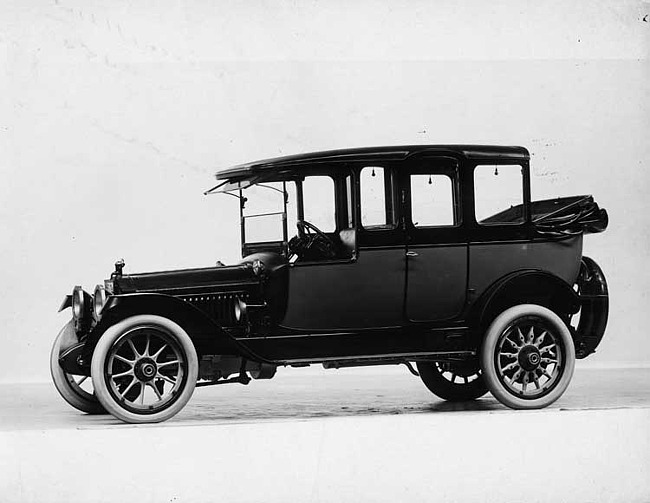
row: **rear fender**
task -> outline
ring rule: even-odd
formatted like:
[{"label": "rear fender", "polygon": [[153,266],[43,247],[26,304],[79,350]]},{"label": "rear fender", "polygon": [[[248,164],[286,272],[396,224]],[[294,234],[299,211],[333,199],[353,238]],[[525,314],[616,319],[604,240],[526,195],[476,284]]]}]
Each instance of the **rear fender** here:
[{"label": "rear fender", "polygon": [[477,336],[481,337],[487,327],[495,317],[509,307],[520,304],[537,304],[549,308],[565,320],[580,309],[580,299],[572,287],[562,279],[548,272],[536,270],[529,270],[516,272],[501,279],[494,283],[482,296],[474,309],[472,317],[473,323],[481,329],[477,331]]},{"label": "rear fender", "polygon": [[123,319],[140,314],[158,315],[172,320],[184,329],[192,340],[199,355],[207,354],[237,355],[256,361],[266,361],[253,353],[220,327],[217,323],[193,305],[170,295],[145,293],[110,296],[103,310],[101,320],[89,334],[85,342],[83,360],[89,361],[99,339],[108,328]]},{"label": "rear fender", "polygon": [[575,333],[576,341],[576,357],[580,359],[584,358],[595,352],[603,337],[608,322],[609,300],[607,282],[601,269],[595,261],[588,257],[583,257],[578,279],[579,295],[581,304],[580,317]]}]

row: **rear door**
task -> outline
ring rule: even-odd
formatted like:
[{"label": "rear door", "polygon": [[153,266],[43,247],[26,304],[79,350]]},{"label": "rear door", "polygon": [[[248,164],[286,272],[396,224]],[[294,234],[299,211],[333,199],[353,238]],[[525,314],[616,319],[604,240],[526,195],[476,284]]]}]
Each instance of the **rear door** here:
[{"label": "rear door", "polygon": [[465,304],[467,283],[468,245],[461,224],[461,207],[459,184],[459,162],[455,158],[443,156],[422,158],[412,161],[402,178],[406,210],[407,243],[405,251],[406,259],[406,315],[408,320],[416,322],[442,321],[454,318],[460,314]]}]

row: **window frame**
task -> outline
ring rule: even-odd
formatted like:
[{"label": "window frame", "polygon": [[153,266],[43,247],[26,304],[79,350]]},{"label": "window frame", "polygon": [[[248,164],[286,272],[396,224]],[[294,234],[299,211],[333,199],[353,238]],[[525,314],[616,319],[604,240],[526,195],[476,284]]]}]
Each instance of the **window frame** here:
[{"label": "window frame", "polygon": [[[357,170],[358,217],[357,228],[371,233],[384,232],[392,232],[399,228],[401,217],[399,207],[399,196],[400,186],[397,173],[392,165],[383,163],[362,163]],[[363,207],[364,201],[363,194],[362,171],[368,168],[384,170],[384,210],[387,218],[390,211],[394,221],[390,224],[365,226],[363,222]],[[387,179],[386,175],[390,176],[390,198],[386,181]]]},{"label": "window frame", "polygon": [[[402,178],[402,190],[406,189],[408,193],[407,199],[405,221],[410,232],[426,232],[430,230],[434,230],[445,231],[445,230],[456,231],[464,226],[465,218],[464,201],[461,172],[463,168],[463,161],[453,156],[442,154],[438,155],[422,157],[414,160],[414,164],[410,165]],[[422,226],[415,226],[413,219],[413,195],[411,189],[411,175],[418,175],[416,174],[433,175],[446,175],[451,179],[453,206],[454,225]]]},{"label": "window frame", "polygon": [[[487,229],[501,227],[521,227],[529,223],[529,208],[530,194],[526,192],[530,187],[528,167],[524,162],[518,161],[499,161],[495,160],[490,162],[482,161],[478,161],[471,166],[471,175],[470,173],[473,206],[471,210],[471,216],[475,224],[482,229]],[[522,216],[520,221],[513,222],[482,223],[477,219],[476,208],[477,208],[476,173],[477,168],[485,166],[497,168],[501,166],[519,166],[521,175],[521,198]],[[508,210],[510,208],[505,208],[494,215]]]},{"label": "window frame", "polygon": [[331,186],[332,216],[333,230],[328,230],[324,229],[314,223],[323,233],[328,234],[334,234],[340,231],[339,214],[339,197],[336,177],[331,174],[315,172],[303,175],[299,180],[294,180],[297,192],[299,191],[300,195],[297,199],[297,206],[300,208],[297,211],[297,219],[308,220],[311,224],[313,222],[306,217],[306,208],[305,204],[306,200],[304,190],[304,182],[309,178],[319,177],[328,178],[332,184]]},{"label": "window frame", "polygon": [[[458,173],[453,174],[439,169],[431,169],[427,170],[412,170],[407,173],[406,179],[408,184],[409,202],[409,213],[408,218],[410,227],[417,230],[457,228],[462,225],[462,207],[460,203],[460,187]],[[451,191],[453,224],[429,225],[416,225],[414,218],[414,203],[412,185],[412,176],[417,175],[445,176],[449,179]]]}]

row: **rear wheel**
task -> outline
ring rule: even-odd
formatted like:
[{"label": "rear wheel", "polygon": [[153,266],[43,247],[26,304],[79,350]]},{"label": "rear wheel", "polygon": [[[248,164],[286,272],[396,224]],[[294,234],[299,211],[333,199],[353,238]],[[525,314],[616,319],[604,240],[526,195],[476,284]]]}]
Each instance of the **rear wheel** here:
[{"label": "rear wheel", "polygon": [[76,409],[89,414],[106,414],[106,411],[95,395],[90,377],[86,376],[69,374],[64,371],[59,364],[59,357],[61,352],[74,345],[77,341],[74,331],[73,322],[71,321],[64,326],[57,336],[53,345],[50,356],[50,370],[54,385],[59,393],[66,402]]},{"label": "rear wheel", "polygon": [[417,368],[423,382],[432,393],[445,400],[452,401],[467,401],[476,399],[484,395],[488,391],[477,360],[468,362],[417,362]]},{"label": "rear wheel", "polygon": [[481,351],[481,366],[488,389],[500,402],[509,407],[517,409],[533,409],[546,407],[559,398],[567,388],[572,377],[575,365],[575,353],[573,341],[568,328],[559,316],[545,307],[531,304],[524,304],[508,308],[494,320],[487,331]]},{"label": "rear wheel", "polygon": [[198,361],[194,345],[185,331],[171,320],[155,315],[139,315],[125,319],[108,329],[100,339],[94,351],[91,368],[92,379],[98,399],[112,415],[128,423],[153,423],[167,420],[179,412],[189,400],[195,388],[198,372]]}]

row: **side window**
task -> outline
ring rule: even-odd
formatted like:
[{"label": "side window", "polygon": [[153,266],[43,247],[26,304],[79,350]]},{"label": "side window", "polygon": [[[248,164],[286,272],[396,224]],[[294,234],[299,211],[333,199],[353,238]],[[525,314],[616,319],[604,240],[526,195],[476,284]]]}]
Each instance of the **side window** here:
[{"label": "side window", "polygon": [[361,223],[365,228],[374,229],[381,229],[391,228],[395,221],[393,202],[393,188],[392,179],[389,171],[383,167],[376,167],[370,166],[362,168],[360,177],[361,193]]},{"label": "side window", "polygon": [[474,171],[475,201],[475,212],[476,220],[482,225],[493,225],[518,224],[523,222],[523,184],[522,167],[518,165],[478,165]]},{"label": "side window", "polygon": [[328,176],[309,176],[304,179],[303,184],[304,219],[313,224],[323,232],[333,232],[336,230],[335,217],[335,188],[333,179]]},{"label": "side window", "polygon": [[410,178],[411,196],[411,216],[414,227],[449,226],[453,226],[457,223],[454,210],[454,199],[453,180],[446,174],[411,174]]}]

